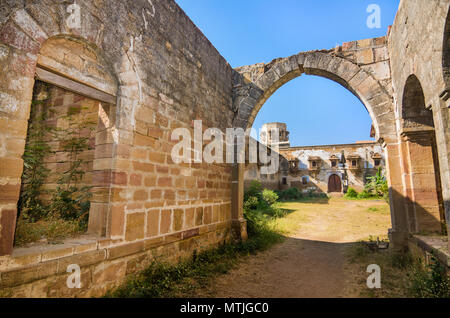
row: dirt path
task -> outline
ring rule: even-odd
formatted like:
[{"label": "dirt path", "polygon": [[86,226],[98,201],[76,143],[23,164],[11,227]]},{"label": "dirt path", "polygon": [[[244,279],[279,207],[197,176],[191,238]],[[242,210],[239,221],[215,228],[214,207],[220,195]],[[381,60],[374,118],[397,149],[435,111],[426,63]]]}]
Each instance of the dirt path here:
[{"label": "dirt path", "polygon": [[229,273],[216,279],[207,291],[202,291],[202,297],[251,297],[264,297],[271,298],[275,297],[290,298],[313,297],[354,297],[359,295],[356,290],[352,268],[347,262],[346,251],[350,245],[360,239],[364,239],[371,235],[382,237],[387,233],[387,229],[390,225],[390,217],[386,212],[387,207],[384,202],[376,201],[348,201],[343,199],[333,198],[326,204],[290,203],[284,207],[294,210],[283,222],[294,222],[298,229],[287,237],[285,242],[276,246],[265,252],[247,258]]}]

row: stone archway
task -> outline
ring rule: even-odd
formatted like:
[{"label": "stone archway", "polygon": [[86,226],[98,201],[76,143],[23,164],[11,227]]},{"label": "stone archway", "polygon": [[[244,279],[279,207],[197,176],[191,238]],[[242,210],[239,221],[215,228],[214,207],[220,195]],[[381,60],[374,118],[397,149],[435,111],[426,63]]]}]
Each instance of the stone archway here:
[{"label": "stone archway", "polygon": [[108,208],[110,201],[110,185],[105,181],[112,176],[114,167],[112,163],[114,149],[118,145],[114,140],[112,130],[117,126],[115,121],[116,115],[117,97],[119,88],[118,81],[112,68],[98,48],[84,39],[72,36],[60,35],[49,38],[43,43],[38,54],[36,69],[36,79],[60,88],[67,92],[71,92],[86,97],[97,104],[98,114],[96,127],[94,131],[95,137],[95,145],[93,145],[93,170],[90,179],[91,192],[93,196],[90,201],[89,223],[88,230],[89,234],[105,236],[107,231]]},{"label": "stone archway", "polygon": [[[130,50],[118,51],[111,46],[112,42],[119,43],[124,36],[129,40],[129,35],[115,33],[112,28],[106,32],[104,26],[90,14],[81,15],[81,29],[69,29],[62,15],[50,23],[47,16],[40,13],[58,11],[65,12],[65,3],[31,3],[22,8],[17,8],[9,14],[9,18],[0,25],[0,40],[1,48],[0,66],[8,75],[5,81],[0,81],[0,100],[2,104],[0,118],[16,129],[5,130],[5,137],[23,146],[26,139],[28,121],[35,77],[39,78],[48,71],[60,78],[66,78],[90,88],[95,92],[114,100],[114,107],[104,112],[109,126],[105,126],[104,134],[109,144],[105,146],[111,154],[118,153],[132,141],[129,134],[133,131],[134,112],[122,110],[136,107],[140,104],[138,87],[135,80],[130,80],[131,74],[135,73],[136,63]],[[2,178],[6,184],[2,187],[9,193],[0,204],[0,255],[11,254],[12,250],[23,166],[22,156],[24,149],[19,147],[16,152],[10,152],[0,160],[4,163]],[[100,236],[113,236],[119,234],[113,232],[114,224],[124,224],[123,216],[111,212],[114,208],[114,200],[110,195],[114,193],[115,184],[104,180],[113,180],[117,169],[110,158],[98,158],[97,169],[99,176],[108,186],[99,186],[93,197],[96,204],[91,205],[91,221],[96,223],[90,227],[90,232]]]},{"label": "stone archway", "polygon": [[[359,98],[369,113],[373,121],[377,140],[396,141],[395,120],[392,97],[388,92],[388,88],[380,81],[375,78],[382,75],[371,72],[369,68],[362,67],[348,59],[336,55],[335,51],[325,52],[324,51],[300,53],[287,58],[277,59],[268,64],[257,64],[236,69],[233,79],[234,83],[233,110],[235,111],[234,126],[246,129],[251,127],[257,114],[268,98],[280,87],[291,80],[303,74],[321,76],[337,82],[352,92],[355,96]],[[382,66],[371,66],[375,69]],[[388,76],[384,81],[390,81]],[[372,65],[380,64],[377,62]]]},{"label": "stone archway", "polygon": [[[276,59],[267,64],[263,63],[240,67],[234,70],[233,79],[233,95],[234,127],[246,129],[251,127],[260,109],[271,95],[280,87],[291,80],[303,74],[325,77],[338,83],[353,93],[362,103],[368,111],[373,122],[376,140],[383,144],[387,159],[388,181],[390,186],[391,208],[393,228],[392,232],[404,232],[403,225],[403,199],[392,189],[398,186],[397,176],[389,173],[389,169],[399,170],[398,140],[391,87],[391,77],[386,37],[346,43],[332,50],[327,50],[304,52],[285,58]],[[235,164],[233,178],[233,213],[234,219],[242,219],[243,176],[244,172],[243,165]],[[399,245],[403,244],[403,233],[398,241]]]}]

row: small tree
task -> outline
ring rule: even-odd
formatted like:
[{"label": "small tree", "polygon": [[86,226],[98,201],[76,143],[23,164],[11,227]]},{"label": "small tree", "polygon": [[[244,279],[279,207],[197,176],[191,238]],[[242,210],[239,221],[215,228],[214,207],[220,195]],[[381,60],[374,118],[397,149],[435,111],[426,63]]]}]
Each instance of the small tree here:
[{"label": "small tree", "polygon": [[262,193],[263,200],[269,205],[271,205],[275,203],[278,199],[278,195],[273,191],[268,189],[264,189]]},{"label": "small tree", "polygon": [[72,109],[63,118],[69,122],[68,128],[58,130],[63,151],[68,153],[68,159],[69,167],[58,179],[57,183],[58,185],[53,195],[51,209],[52,215],[61,217],[67,220],[79,219],[81,226],[86,226],[90,207],[90,199],[92,195],[90,192],[91,186],[86,186],[81,184],[85,172],[84,167],[85,161],[80,156],[81,153],[90,149],[89,143],[90,137],[92,122],[86,121],[82,117],[74,118],[77,111]]},{"label": "small tree", "polygon": [[368,181],[365,185],[365,191],[375,196],[387,198],[388,194],[388,184],[386,179],[382,172],[382,170],[380,166],[375,176],[371,177],[368,177]]},{"label": "small tree", "polygon": [[46,216],[48,212],[48,206],[41,200],[41,196],[48,192],[42,189],[44,184],[51,171],[44,164],[45,160],[52,152],[50,147],[46,141],[47,136],[53,132],[52,128],[45,124],[48,116],[45,104],[49,98],[47,97],[40,100],[34,99],[31,105],[31,111],[25,148],[23,156],[24,164],[24,168],[22,176],[22,187],[18,205],[18,211],[20,216],[32,223]]},{"label": "small tree", "polygon": [[261,182],[257,180],[253,180],[250,185],[248,189],[245,191],[244,196],[244,201],[248,201],[246,200],[250,197],[255,197],[259,200],[262,200],[262,190],[263,190]]},{"label": "small tree", "polygon": [[356,198],[358,197],[358,193],[354,188],[350,187],[349,187],[345,195],[345,197],[350,198]]}]

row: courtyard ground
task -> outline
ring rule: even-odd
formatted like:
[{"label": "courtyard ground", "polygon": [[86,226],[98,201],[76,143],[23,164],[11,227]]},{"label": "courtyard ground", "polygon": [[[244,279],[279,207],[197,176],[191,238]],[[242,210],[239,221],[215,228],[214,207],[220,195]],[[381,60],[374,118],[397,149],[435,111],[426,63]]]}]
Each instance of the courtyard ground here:
[{"label": "courtyard ground", "polygon": [[[385,258],[379,255],[367,256],[359,241],[379,238],[384,240],[391,225],[388,205],[382,200],[348,200],[344,198],[331,198],[311,201],[284,203],[282,207],[291,211],[287,217],[278,220],[277,226],[285,232],[286,237],[285,241],[264,252],[247,257],[228,273],[217,277],[206,288],[193,292],[198,297],[280,297],[284,298],[311,297],[349,297],[372,296],[401,296],[401,292],[392,294],[392,282],[386,281],[388,292],[375,292],[366,288],[366,279],[369,274],[365,271],[368,265],[378,258],[383,263]],[[392,275],[392,266],[384,272]],[[383,288],[383,264],[379,264],[382,268],[382,290]],[[393,274],[394,280],[402,276]]]}]

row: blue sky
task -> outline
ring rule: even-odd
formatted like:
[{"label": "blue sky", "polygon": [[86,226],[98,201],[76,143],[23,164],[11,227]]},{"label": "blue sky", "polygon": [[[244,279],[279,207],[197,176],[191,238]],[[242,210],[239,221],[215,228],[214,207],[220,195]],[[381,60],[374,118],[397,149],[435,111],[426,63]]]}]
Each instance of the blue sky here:
[{"label": "blue sky", "polygon": [[[277,0],[175,0],[231,65],[233,67],[263,62],[267,63],[278,57],[286,57],[304,51],[319,49],[329,49],[344,42],[381,36],[386,34],[388,26],[392,24],[399,4],[399,0]],[[359,140],[369,140],[371,119],[361,102],[342,86],[324,78],[303,75],[282,86],[266,103],[259,112],[254,124],[254,129],[259,129],[263,123],[278,121],[287,123],[290,133],[291,145],[303,145],[349,143]],[[370,29],[365,25],[369,14],[365,11],[370,4],[378,4],[381,9],[381,29]]]}]

